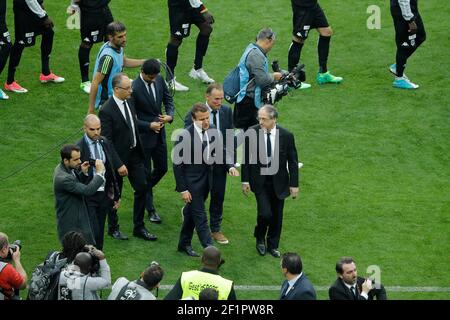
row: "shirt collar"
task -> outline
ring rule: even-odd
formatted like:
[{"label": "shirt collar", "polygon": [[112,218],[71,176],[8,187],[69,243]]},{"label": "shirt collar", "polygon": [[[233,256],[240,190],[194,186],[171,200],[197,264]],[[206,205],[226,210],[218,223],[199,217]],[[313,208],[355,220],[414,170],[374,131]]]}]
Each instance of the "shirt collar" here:
[{"label": "shirt collar", "polygon": [[126,100],[122,100],[113,94],[113,98],[117,104],[117,105],[122,106],[123,106],[123,102]]},{"label": "shirt collar", "polygon": [[297,281],[303,274],[302,272],[294,278],[288,281],[290,287],[294,286],[294,285]]}]

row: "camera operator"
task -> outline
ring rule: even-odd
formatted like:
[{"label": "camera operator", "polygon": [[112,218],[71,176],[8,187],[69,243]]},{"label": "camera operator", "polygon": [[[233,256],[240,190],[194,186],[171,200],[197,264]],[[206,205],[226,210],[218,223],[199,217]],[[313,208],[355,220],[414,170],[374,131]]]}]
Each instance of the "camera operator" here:
[{"label": "camera operator", "polygon": [[[97,290],[108,288],[111,284],[111,277],[110,268],[106,260],[103,252],[90,245],[89,244],[86,248],[88,252],[81,252],[76,255],[73,263],[60,273],[58,299],[59,300],[100,300]],[[98,272],[96,269],[96,260],[98,260]]]},{"label": "camera operator", "polygon": [[[157,262],[152,262],[141,274],[140,279],[133,281],[129,281],[126,277],[121,277],[117,279],[112,288],[111,294],[109,295],[108,300],[155,300],[158,295],[158,289],[161,281],[164,275],[164,271]],[[156,289],[156,297],[152,294],[151,290]]]},{"label": "camera operator", "polygon": [[[8,236],[0,231],[0,300],[6,300],[19,299],[18,292],[19,289],[26,289],[27,275],[21,264],[20,257],[20,245],[15,245],[11,246],[8,240]],[[15,267],[8,261],[13,260]]]},{"label": "camera operator", "polygon": [[262,96],[263,89],[271,85],[282,77],[282,73],[279,72],[269,73],[269,66],[267,54],[273,47],[275,40],[275,34],[270,28],[266,28],[259,31],[256,39],[256,43],[249,44],[242,55],[239,63],[240,75],[240,92],[237,98],[234,110],[234,124],[236,128],[241,128],[245,131],[251,126],[258,124],[257,117],[257,111],[263,105]]}]

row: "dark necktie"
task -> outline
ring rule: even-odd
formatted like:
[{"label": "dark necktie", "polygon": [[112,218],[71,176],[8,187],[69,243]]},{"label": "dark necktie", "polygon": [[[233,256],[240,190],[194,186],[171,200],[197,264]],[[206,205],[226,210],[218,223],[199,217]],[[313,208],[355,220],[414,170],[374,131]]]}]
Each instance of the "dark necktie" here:
[{"label": "dark necktie", "polygon": [[267,159],[267,165],[269,165],[271,161],[272,151],[271,141],[270,136],[271,134],[269,130],[267,133],[267,143],[266,147]]},{"label": "dark necktie", "polygon": [[[148,83],[149,92],[151,99],[154,104],[156,104],[156,97],[153,93],[152,87],[152,83]],[[155,93],[156,95],[156,90]]]},{"label": "dark necktie", "polygon": [[357,300],[356,296],[355,287],[353,286],[351,286],[350,290],[352,294],[353,300]]},{"label": "dark necktie", "polygon": [[136,146],[136,142],[132,124],[131,120],[130,111],[126,103],[126,101],[123,102],[125,115],[126,117],[126,121],[129,127],[130,131],[130,136],[131,134],[130,141],[130,149]]},{"label": "dark necktie", "polygon": [[99,142],[100,141],[96,140],[93,142],[94,152],[94,156],[96,160],[101,158],[99,151]]},{"label": "dark necktie", "polygon": [[217,130],[219,130],[218,126],[217,125],[217,120],[216,116],[217,114],[217,110],[212,110],[213,123]]},{"label": "dark necktie", "polygon": [[202,151],[204,151],[207,147],[207,141],[206,130],[202,130]]}]

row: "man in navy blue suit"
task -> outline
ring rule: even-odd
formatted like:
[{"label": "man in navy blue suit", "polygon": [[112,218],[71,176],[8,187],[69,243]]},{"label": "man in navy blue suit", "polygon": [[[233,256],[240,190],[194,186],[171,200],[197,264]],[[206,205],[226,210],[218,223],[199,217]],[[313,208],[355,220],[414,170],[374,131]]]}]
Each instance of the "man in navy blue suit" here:
[{"label": "man in navy blue suit", "polygon": [[[140,136],[144,150],[147,179],[146,209],[148,212],[150,222],[157,223],[161,223],[161,218],[155,209],[153,201],[153,189],[166,173],[168,169],[167,160],[167,149],[165,129],[165,124],[173,122],[174,108],[173,99],[164,80],[160,74],[160,62],[155,59],[148,59],[143,64],[139,75],[133,82],[132,87],[133,91],[132,96],[136,110],[138,127]],[[165,114],[163,114],[162,109],[163,103],[165,108]]]},{"label": "man in navy blue suit", "polygon": [[[217,130],[210,125],[210,116],[208,107],[202,103],[195,103],[191,110],[192,118],[193,123],[183,130],[178,136],[174,146],[172,162],[176,183],[176,191],[181,193],[181,197],[185,204],[182,211],[183,215],[183,221],[178,246],[178,250],[186,253],[190,256],[200,257],[193,249],[191,244],[194,228],[198,235],[201,245],[205,248],[212,245],[212,240],[211,231],[208,224],[205,208],[205,203],[212,186],[212,182],[215,178],[214,173],[214,168],[217,164],[221,164],[223,159],[219,153],[224,152],[220,135]],[[239,172],[234,167],[229,159],[225,165],[227,172],[232,176],[238,176]]]},{"label": "man in navy blue suit", "polygon": [[[213,83],[207,87],[206,94],[206,106],[208,107],[210,115],[210,125],[212,125],[220,132],[223,139],[223,144],[226,148],[227,154],[234,150],[234,142],[227,141],[234,138],[233,132],[233,117],[231,108],[223,104],[224,95],[223,86],[218,83]],[[226,238],[221,229],[221,225],[223,214],[223,205],[226,187],[227,169],[225,163],[226,156],[224,153],[223,164],[218,164],[213,167],[213,175],[214,177],[210,194],[211,197],[209,210],[210,214],[210,226],[212,238],[219,244],[228,244],[229,240]],[[192,124],[192,116],[190,111],[185,118],[185,128]],[[227,129],[230,139],[227,140]]]},{"label": "man in navy blue suit", "polygon": [[316,294],[315,290],[313,286],[307,277],[302,271],[302,262],[300,257],[298,254],[289,252],[282,255],[281,267],[282,272],[286,279],[281,287],[281,291],[280,300],[316,300]]}]

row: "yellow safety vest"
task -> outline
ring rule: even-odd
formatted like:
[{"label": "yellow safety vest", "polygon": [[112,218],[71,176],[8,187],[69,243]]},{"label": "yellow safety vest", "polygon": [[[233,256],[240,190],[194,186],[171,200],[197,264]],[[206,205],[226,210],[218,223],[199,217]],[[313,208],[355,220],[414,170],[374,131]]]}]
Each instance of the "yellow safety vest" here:
[{"label": "yellow safety vest", "polygon": [[194,271],[183,272],[181,276],[181,285],[183,292],[182,299],[189,297],[193,297],[195,300],[199,300],[199,293],[204,289],[209,287],[214,289],[219,292],[218,300],[227,300],[231,290],[233,282],[224,278],[219,275],[213,274],[196,270],[192,270]]}]

